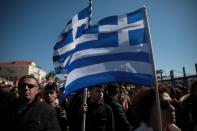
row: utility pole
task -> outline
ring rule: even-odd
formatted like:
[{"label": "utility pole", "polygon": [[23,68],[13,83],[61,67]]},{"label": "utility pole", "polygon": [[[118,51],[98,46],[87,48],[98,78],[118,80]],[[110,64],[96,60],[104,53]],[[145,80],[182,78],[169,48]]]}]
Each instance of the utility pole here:
[{"label": "utility pole", "polygon": [[160,69],[156,71],[157,72],[155,73],[160,75],[160,80],[162,81],[160,81],[162,85],[163,77],[164,70]]},{"label": "utility pole", "polygon": [[170,71],[171,82],[173,87],[175,87],[175,83],[174,74],[173,70]]},{"label": "utility pole", "polygon": [[183,67],[183,74],[184,78],[183,76],[184,83],[184,87],[188,88],[188,84],[186,76],[185,67]]}]

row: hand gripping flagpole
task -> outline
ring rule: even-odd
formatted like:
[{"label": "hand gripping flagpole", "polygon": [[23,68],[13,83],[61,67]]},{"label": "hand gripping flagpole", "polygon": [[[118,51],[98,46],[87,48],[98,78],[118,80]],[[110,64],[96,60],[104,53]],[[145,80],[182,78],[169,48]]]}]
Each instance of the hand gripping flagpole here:
[{"label": "hand gripping flagpole", "polygon": [[[89,22],[88,26],[92,25],[91,24],[92,12],[92,0],[89,0],[89,15],[88,24]],[[82,127],[82,131],[85,131],[86,125],[86,112],[83,113]],[[87,88],[84,88],[83,93],[83,104],[87,104]]]},{"label": "hand gripping flagpole", "polygon": [[153,86],[155,87],[156,101],[158,115],[157,116],[157,123],[158,121],[157,125],[158,123],[157,127],[158,125],[157,129],[158,131],[162,131],[162,126],[161,113],[160,104],[159,95],[158,86],[156,74],[154,60],[153,50],[151,38],[149,27],[148,19],[146,10],[146,6],[144,4],[143,8],[144,6],[143,12],[144,10],[145,18],[145,26],[146,30],[144,31],[146,31],[146,35],[148,39],[148,43],[150,43],[150,47],[151,51],[150,56],[152,64],[152,70],[154,71],[153,74]]}]

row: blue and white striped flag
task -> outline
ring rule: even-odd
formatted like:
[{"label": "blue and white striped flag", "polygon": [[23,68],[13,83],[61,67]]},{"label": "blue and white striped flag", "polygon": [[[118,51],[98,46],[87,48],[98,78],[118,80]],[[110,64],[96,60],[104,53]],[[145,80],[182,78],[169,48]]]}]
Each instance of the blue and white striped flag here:
[{"label": "blue and white striped flag", "polygon": [[67,69],[67,79],[65,89],[66,94],[94,85],[109,82],[129,82],[135,84],[141,84],[151,86],[153,85],[153,72],[154,72],[152,68],[153,64],[151,60],[151,46],[147,39],[148,37],[148,28],[145,27],[145,9],[144,7],[134,12],[128,13],[123,15],[107,17],[99,21],[97,25],[91,27],[84,31],[80,38],[75,50],[68,64]]},{"label": "blue and white striped flag", "polygon": [[67,72],[66,68],[69,61],[75,49],[76,45],[80,42],[79,39],[83,31],[89,27],[89,17],[91,12],[91,8],[89,5],[88,7],[84,9],[77,14],[67,23],[66,27],[59,37],[55,46],[54,45],[53,62],[56,74],[66,74]]},{"label": "blue and white striped flag", "polygon": [[64,88],[65,86],[65,82],[62,82],[56,87],[60,88]]}]

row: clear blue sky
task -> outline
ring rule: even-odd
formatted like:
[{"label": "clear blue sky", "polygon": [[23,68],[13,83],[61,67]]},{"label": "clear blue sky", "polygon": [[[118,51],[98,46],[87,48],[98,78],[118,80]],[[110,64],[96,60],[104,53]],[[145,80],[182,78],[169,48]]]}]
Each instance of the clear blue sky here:
[{"label": "clear blue sky", "polygon": [[[0,62],[19,60],[35,61],[37,65],[41,67],[48,72],[53,69],[52,57],[53,53],[53,47],[59,34],[64,28],[66,24],[75,14],[88,5],[88,0],[0,0]],[[162,69],[169,74],[169,70],[173,69],[181,72],[184,65],[188,74],[195,74],[195,68],[194,64],[197,63],[197,1],[195,0],[93,0],[93,13],[92,24],[95,24],[99,20],[107,16],[121,14],[133,11],[145,5],[147,6],[148,15],[154,53],[156,69]]]}]

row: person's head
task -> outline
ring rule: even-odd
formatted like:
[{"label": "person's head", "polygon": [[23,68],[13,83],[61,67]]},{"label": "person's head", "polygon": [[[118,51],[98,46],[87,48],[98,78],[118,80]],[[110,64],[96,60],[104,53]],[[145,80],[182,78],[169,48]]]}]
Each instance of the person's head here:
[{"label": "person's head", "polygon": [[124,85],[122,83],[119,88],[119,94],[125,94],[126,93],[126,89]]},{"label": "person's head", "polygon": [[[157,120],[157,116],[156,111],[157,113],[156,104],[155,89],[151,89],[144,91],[141,95],[137,102],[137,109],[139,116],[141,120],[155,128]],[[164,127],[175,122],[175,110],[171,103],[172,100],[171,99],[169,95],[165,89],[160,89],[159,92],[160,102],[161,116],[162,122],[162,126]]]},{"label": "person's head", "polygon": [[65,89],[66,88],[62,87],[60,89],[59,87],[59,92],[62,93],[64,93]]},{"label": "person's head", "polygon": [[32,103],[35,99],[35,98],[38,93],[39,85],[38,86],[38,81],[34,76],[30,75],[26,75],[24,76],[19,80],[18,87],[19,96],[23,101],[24,103],[28,104]]},{"label": "person's head", "polygon": [[172,100],[167,92],[164,92],[160,94],[160,101],[161,113],[161,117],[163,126],[167,126],[165,125],[171,124],[175,122],[175,109],[172,104]]},{"label": "person's head", "polygon": [[111,83],[107,85],[107,91],[109,96],[113,96],[117,97],[119,93],[119,91],[120,85],[116,83]]},{"label": "person's head", "polygon": [[58,93],[57,86],[53,85],[46,85],[44,93],[44,98],[45,102],[47,102],[49,104],[55,104],[57,96],[57,91]]},{"label": "person's head", "polygon": [[18,91],[18,87],[14,87],[10,90],[12,91],[10,92],[13,96],[18,97],[19,96]]},{"label": "person's head", "polygon": [[96,85],[96,86],[89,88],[89,93],[90,103],[99,104],[102,102],[103,102],[104,90],[103,86],[101,85]]}]

